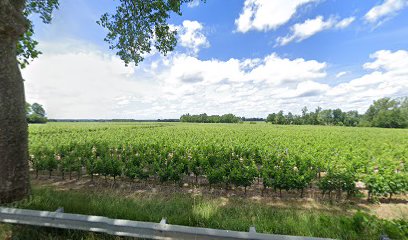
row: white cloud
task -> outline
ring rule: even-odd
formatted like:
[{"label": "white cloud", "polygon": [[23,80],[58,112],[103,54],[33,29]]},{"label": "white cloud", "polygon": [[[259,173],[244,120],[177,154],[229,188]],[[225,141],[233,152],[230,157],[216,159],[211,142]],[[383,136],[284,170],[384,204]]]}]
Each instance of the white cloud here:
[{"label": "white cloud", "polygon": [[321,16],[317,16],[316,18],[312,19],[307,19],[305,22],[296,24],[291,27],[291,33],[284,37],[278,37],[276,41],[277,41],[277,45],[283,46],[293,41],[299,42],[304,40],[322,31],[333,28],[338,29],[342,29],[347,27],[353,22],[355,18],[353,17],[346,18],[340,21],[333,17],[331,17],[326,20]]},{"label": "white cloud", "polygon": [[326,63],[322,63],[314,60],[305,60],[301,58],[294,59],[282,58],[275,54],[272,54],[267,56],[263,59],[262,64],[260,64],[251,70],[247,75],[249,79],[258,82],[265,82],[272,85],[285,84],[293,83],[310,80],[320,79],[326,76],[325,70],[326,66]]},{"label": "white cloud", "polygon": [[39,48],[45,53],[23,70],[26,86],[28,102],[38,102],[44,104],[50,118],[131,118],[142,119],[177,118],[184,113],[196,113],[221,114],[230,112],[243,116],[256,116],[265,117],[268,113],[282,109],[298,113],[303,105],[311,109],[317,107],[365,110],[376,99],[387,96],[391,97],[408,95],[408,51],[379,51],[371,55],[372,60],[362,66],[367,72],[359,77],[336,85],[328,85],[327,63],[299,58],[285,58],[273,53],[261,58],[218,60],[219,59],[201,60],[191,55],[179,53],[173,53],[166,57],[153,56],[137,67],[127,67],[115,56],[103,53],[95,47],[84,48],[84,42],[67,42],[63,44],[53,44],[42,42]]},{"label": "white cloud", "polygon": [[375,53],[370,55],[370,58],[375,59],[375,61],[364,64],[363,66],[365,69],[374,70],[381,70],[389,72],[394,72],[400,74],[404,74],[402,75],[408,74],[408,52],[404,50],[401,50],[393,52],[386,50],[376,51]]},{"label": "white cloud", "polygon": [[336,74],[336,78],[339,78],[349,73],[346,71],[342,71]]},{"label": "white cloud", "polygon": [[347,17],[349,18],[344,18],[344,19],[336,23],[335,28],[342,29],[346,28],[347,27],[352,23],[354,22],[355,18],[356,17]]},{"label": "white cloud", "polygon": [[203,33],[202,31],[203,29],[203,25],[197,21],[184,20],[182,24],[184,24],[181,26],[177,26],[180,41],[180,45],[187,48],[191,50],[193,54],[197,54],[199,52],[200,48],[206,48],[210,47],[210,44],[206,37]]},{"label": "white cloud", "polygon": [[193,0],[187,4],[188,7],[193,8],[199,6],[200,2],[200,0]]},{"label": "white cloud", "polygon": [[279,97],[286,98],[296,98],[311,97],[315,97],[320,95],[324,95],[330,88],[329,85],[316,82],[312,81],[303,81],[298,84],[297,84],[296,88],[292,89],[287,89],[287,91]]},{"label": "white cloud", "polygon": [[308,3],[319,1],[317,0],[245,0],[243,8],[241,13],[239,17],[235,20],[236,30],[244,33],[250,30],[264,31],[268,30],[275,29],[289,21],[294,15],[299,7]]},{"label": "white cloud", "polygon": [[327,95],[340,103],[356,102],[356,104],[351,105],[360,110],[365,110],[372,101],[382,97],[395,97],[408,96],[408,51],[402,50],[393,52],[388,50],[381,50],[369,56],[374,60],[372,62],[368,62],[363,65],[363,68],[371,72],[345,83],[342,83],[332,88]]},{"label": "white cloud", "polygon": [[365,14],[364,19],[368,22],[372,23],[376,23],[386,18],[396,14],[399,11],[404,8],[408,6],[408,1],[406,0],[386,0],[382,3],[383,4],[377,5],[372,8]]},{"label": "white cloud", "polygon": [[[151,86],[147,87],[146,82],[143,78],[148,74],[133,67],[125,67],[123,62],[117,57],[100,51],[94,46],[87,49],[86,45],[90,45],[83,42],[66,40],[67,44],[49,44],[45,42],[40,42],[40,48],[44,54],[42,55],[22,71],[26,86],[26,93],[28,101],[33,102],[39,102],[45,105],[47,111],[50,117],[67,118],[108,118],[115,114],[116,103],[115,99],[122,96],[130,93],[135,96],[154,91]],[[134,74],[137,69],[138,75],[137,79]],[[125,104],[122,100],[119,104]]]}]

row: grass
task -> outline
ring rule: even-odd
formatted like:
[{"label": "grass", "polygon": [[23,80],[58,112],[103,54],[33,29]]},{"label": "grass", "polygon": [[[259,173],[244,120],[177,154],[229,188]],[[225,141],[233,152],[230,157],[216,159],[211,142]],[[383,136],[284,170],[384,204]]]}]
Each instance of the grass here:
[{"label": "grass", "polygon": [[[322,237],[341,239],[378,239],[382,233],[386,233],[393,239],[408,239],[408,225],[407,221],[392,222],[378,219],[372,216],[359,212],[353,215],[338,210],[332,211],[317,209],[309,209],[279,208],[241,198],[207,197],[177,194],[164,196],[147,196],[138,194],[130,196],[119,196],[115,193],[84,191],[64,191],[41,187],[34,187],[33,196],[30,200],[19,203],[14,207],[54,211],[62,205],[67,213],[74,213],[105,216],[115,218],[143,221],[158,222],[165,216],[168,223],[172,224],[232,230],[243,231],[248,231],[250,226],[256,226],[257,232],[291,235]],[[111,236],[81,232],[30,227],[3,225],[0,228],[0,238],[6,232],[13,235],[13,239],[116,239]]]}]

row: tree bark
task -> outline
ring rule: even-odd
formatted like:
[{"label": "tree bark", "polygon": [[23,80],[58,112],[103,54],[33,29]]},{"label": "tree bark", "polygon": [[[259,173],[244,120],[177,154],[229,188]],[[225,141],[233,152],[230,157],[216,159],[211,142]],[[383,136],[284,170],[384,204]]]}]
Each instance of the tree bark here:
[{"label": "tree bark", "polygon": [[7,203],[23,199],[30,193],[30,189],[28,169],[28,130],[25,113],[25,104],[24,85],[23,81],[16,57],[16,49],[17,43],[20,37],[25,31],[27,27],[27,22],[23,14],[23,9],[25,4],[25,0],[0,0],[0,203]]}]

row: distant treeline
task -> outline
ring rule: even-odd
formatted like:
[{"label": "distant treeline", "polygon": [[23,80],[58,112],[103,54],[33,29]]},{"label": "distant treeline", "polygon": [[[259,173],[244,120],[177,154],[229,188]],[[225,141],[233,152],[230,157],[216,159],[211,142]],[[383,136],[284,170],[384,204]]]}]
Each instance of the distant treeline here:
[{"label": "distant treeline", "polygon": [[266,120],[263,118],[254,118],[256,117],[250,118],[242,117],[242,119],[241,117],[242,121],[259,122],[263,122]]},{"label": "distant treeline", "polygon": [[237,123],[241,121],[242,121],[240,117],[238,117],[233,114],[215,115],[211,115],[209,116],[205,113],[197,115],[195,115],[185,114],[180,117],[180,121],[183,122],[202,123]]},{"label": "distant treeline", "polygon": [[157,122],[180,122],[180,120],[178,119],[158,119]]},{"label": "distant treeline", "polygon": [[301,116],[290,113],[285,114],[282,110],[277,113],[268,114],[266,121],[274,124],[295,125],[326,125],[349,126],[381,127],[388,128],[404,128],[408,127],[408,97],[404,98],[395,99],[387,98],[383,98],[373,102],[373,103],[364,114],[360,114],[356,111],[352,111],[344,112],[340,109],[323,109],[319,107],[313,111],[309,111],[307,107],[303,107]]}]

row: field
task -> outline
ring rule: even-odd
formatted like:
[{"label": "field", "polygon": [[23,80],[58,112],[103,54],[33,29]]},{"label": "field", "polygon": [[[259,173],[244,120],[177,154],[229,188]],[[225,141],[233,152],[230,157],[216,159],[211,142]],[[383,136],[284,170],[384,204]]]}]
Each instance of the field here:
[{"label": "field", "polygon": [[408,213],[406,194],[408,190],[407,164],[408,156],[408,130],[393,129],[310,126],[278,126],[264,123],[248,124],[128,123],[49,123],[45,125],[30,125],[30,154],[34,193],[32,201],[21,203],[17,207],[53,210],[59,206],[64,206],[67,212],[102,215],[113,217],[158,222],[165,214],[171,224],[177,224],[247,231],[249,225],[255,225],[260,232],[337,238],[342,239],[376,239],[383,232],[397,239],[405,239],[408,235],[407,217]]},{"label": "field", "polygon": [[408,191],[407,163],[408,155],[408,131],[392,129],[330,127],[302,126],[276,126],[262,123],[256,124],[108,124],[51,124],[30,126],[30,152],[33,170],[37,172],[47,170],[50,175],[58,169],[62,177],[86,174],[92,178],[96,175],[113,178],[115,181],[117,177],[142,180],[156,179],[160,183],[172,182],[182,185],[189,176],[194,176],[197,185],[203,184],[211,187],[223,184],[227,189],[232,186],[245,189],[262,180],[263,191],[267,189],[293,191],[298,191],[301,198],[309,187],[316,186],[324,196],[351,197],[356,194],[361,186],[368,191],[368,198],[375,201],[380,197],[391,197]]}]

